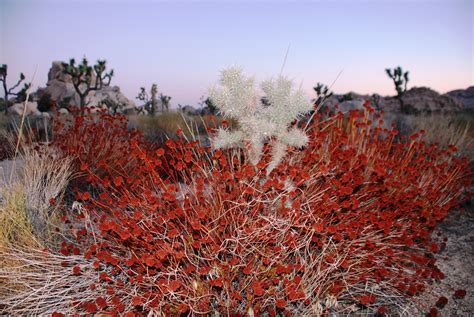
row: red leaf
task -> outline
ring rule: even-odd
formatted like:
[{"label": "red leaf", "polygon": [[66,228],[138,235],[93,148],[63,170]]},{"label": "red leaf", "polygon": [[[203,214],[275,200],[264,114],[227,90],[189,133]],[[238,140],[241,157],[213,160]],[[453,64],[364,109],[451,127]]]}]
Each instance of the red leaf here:
[{"label": "red leaf", "polygon": [[88,302],[84,304],[84,309],[88,312],[92,314],[97,312],[98,309],[97,308],[96,304],[92,302]]},{"label": "red leaf", "polygon": [[105,309],[107,306],[107,302],[104,298],[99,296],[99,297],[96,298],[96,302],[98,306],[102,309]]},{"label": "red leaf", "polygon": [[178,280],[174,280],[170,282],[169,286],[171,291],[175,292],[176,291],[182,286],[182,283]]},{"label": "red leaf", "polygon": [[78,266],[74,266],[72,270],[73,274],[76,275],[80,275],[81,271],[80,267]]},{"label": "red leaf", "polygon": [[88,164],[84,162],[82,163],[81,163],[80,167],[80,171],[84,171],[88,169]]},{"label": "red leaf", "polygon": [[441,296],[436,303],[436,305],[438,308],[442,308],[448,303],[448,299],[446,297],[442,296]]},{"label": "red leaf", "polygon": [[156,262],[154,257],[153,256],[149,256],[145,258],[145,264],[149,266],[153,266],[155,263]]},{"label": "red leaf", "polygon": [[463,289],[459,289],[454,292],[454,297],[459,298],[464,298],[466,295],[466,291]]},{"label": "red leaf", "polygon": [[255,295],[256,296],[263,296],[265,292],[263,288],[261,282],[255,281],[257,282],[252,283],[252,288]]},{"label": "red leaf", "polygon": [[170,230],[169,229],[167,236],[170,238],[174,238],[180,235],[180,233],[178,229],[174,228]]},{"label": "red leaf", "polygon": [[157,156],[160,157],[164,155],[165,154],[165,150],[162,148],[158,148],[160,149],[157,149],[155,153],[156,153]]},{"label": "red leaf", "polygon": [[221,288],[223,287],[223,279],[221,278],[217,278],[212,280],[211,279],[210,284],[213,286]]},{"label": "red leaf", "polygon": [[284,299],[280,299],[276,300],[276,304],[275,302],[277,308],[284,309],[287,303],[286,302]]},{"label": "red leaf", "polygon": [[85,201],[90,200],[91,198],[91,194],[88,192],[84,192],[82,195],[82,199]]},{"label": "red leaf", "polygon": [[113,181],[115,185],[116,186],[118,187],[122,185],[123,183],[123,178],[120,176],[118,176],[114,178]]},{"label": "red leaf", "polygon": [[317,232],[319,233],[323,231],[324,227],[322,223],[318,223],[318,224],[313,225],[313,229]]},{"label": "red leaf", "polygon": [[252,269],[252,263],[249,263],[243,270],[242,272],[247,275],[250,275],[252,272],[251,273]]},{"label": "red leaf", "polygon": [[139,296],[133,296],[132,300],[132,304],[136,306],[139,305],[141,305],[143,302],[142,298]]},{"label": "red leaf", "polygon": [[199,231],[202,227],[202,225],[200,221],[198,220],[194,220],[192,221],[191,222],[191,227],[195,230]]}]

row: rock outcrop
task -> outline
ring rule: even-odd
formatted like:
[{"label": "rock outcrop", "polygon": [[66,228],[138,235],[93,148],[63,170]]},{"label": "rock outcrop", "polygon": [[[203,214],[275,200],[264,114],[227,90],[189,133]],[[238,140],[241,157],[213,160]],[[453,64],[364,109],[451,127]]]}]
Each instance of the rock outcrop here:
[{"label": "rock outcrop", "polygon": [[445,94],[447,95],[454,98],[454,99],[458,100],[463,103],[465,109],[474,109],[474,86],[471,86],[466,89],[460,89],[451,91]]},{"label": "rock outcrop", "polygon": [[[464,108],[463,102],[447,94],[443,95],[429,88],[423,87],[416,87],[407,91],[404,96],[403,99],[406,105],[418,112],[451,112],[463,110]],[[343,95],[333,95],[323,104],[334,110],[337,104],[338,109],[344,112],[353,109],[362,109],[363,102],[366,100],[372,101],[372,96],[368,95],[362,95],[354,93]],[[400,105],[398,99],[392,96],[380,97],[378,104],[379,108],[387,112],[400,112]]]},{"label": "rock outcrop", "polygon": [[[36,94],[39,98],[45,94],[49,94],[54,101],[59,105],[63,104],[68,106],[79,107],[80,105],[80,100],[72,83],[71,76],[63,73],[62,62],[60,61],[54,61],[48,73],[48,81],[45,88],[39,88]],[[100,107],[107,102],[118,105],[119,109],[123,110],[135,107],[135,103],[122,94],[118,86],[104,86],[102,89],[90,92],[86,100],[88,106],[93,106]]]},{"label": "rock outcrop", "polygon": [[424,112],[435,112],[439,111],[444,112],[458,111],[463,109],[463,104],[459,101],[447,95],[442,95],[435,91],[429,88],[423,87],[416,87],[411,89],[406,92],[403,98],[405,104],[413,106],[416,110]]},{"label": "rock outcrop", "polygon": [[12,105],[7,109],[7,113],[10,114],[14,114],[20,116],[24,113],[26,115],[41,116],[42,114],[43,113],[38,110],[38,106],[37,102],[33,101],[26,102],[26,106],[24,102],[20,103],[16,103]]}]

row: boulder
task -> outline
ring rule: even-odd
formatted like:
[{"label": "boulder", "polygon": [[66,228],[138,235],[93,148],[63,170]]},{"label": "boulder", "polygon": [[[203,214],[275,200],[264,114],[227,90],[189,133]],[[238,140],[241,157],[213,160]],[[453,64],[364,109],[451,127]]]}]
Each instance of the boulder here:
[{"label": "boulder", "polygon": [[364,110],[363,105],[365,101],[365,99],[358,99],[354,100],[347,100],[339,103],[338,109],[343,112],[347,112],[350,110],[355,110],[353,109],[360,110]]},{"label": "boulder", "polygon": [[9,107],[6,113],[22,116],[25,109],[25,115],[29,115],[40,116],[43,114],[38,110],[38,105],[36,101],[31,101],[26,103],[26,111],[25,108],[25,103],[16,103]]},{"label": "boulder", "polygon": [[[48,81],[45,88],[39,88],[36,94],[40,97],[45,94],[49,94],[52,100],[56,101],[57,105],[66,104],[67,106],[80,107],[80,99],[72,83],[71,76],[63,73],[62,61],[54,61],[48,73]],[[130,109],[135,107],[135,103],[127,98],[120,90],[119,86],[104,86],[102,89],[90,92],[86,99],[87,105],[101,107],[105,100],[106,100],[117,105],[119,109]]]},{"label": "boulder", "polygon": [[329,107],[329,109],[338,111],[347,112],[350,110],[356,109],[363,110],[363,105],[366,100],[370,100],[370,96],[366,95],[360,95],[355,93],[351,93],[351,99],[345,100],[343,95],[333,95],[325,100],[323,102],[322,107]]},{"label": "boulder", "polygon": [[466,89],[460,89],[451,91],[445,94],[463,103],[465,109],[473,109],[474,107],[474,86],[471,86]]},{"label": "boulder", "polygon": [[[442,95],[432,89],[425,87],[414,87],[406,92],[403,98],[405,105],[413,107],[416,111],[423,112],[448,112],[459,111],[463,109],[463,103],[448,95]],[[400,111],[400,105],[398,100],[394,97],[386,97],[381,99],[379,103],[382,109],[386,111]]]},{"label": "boulder", "polygon": [[196,115],[200,115],[200,110],[197,109],[192,106],[188,105],[181,107],[180,111],[187,115],[192,116]]}]

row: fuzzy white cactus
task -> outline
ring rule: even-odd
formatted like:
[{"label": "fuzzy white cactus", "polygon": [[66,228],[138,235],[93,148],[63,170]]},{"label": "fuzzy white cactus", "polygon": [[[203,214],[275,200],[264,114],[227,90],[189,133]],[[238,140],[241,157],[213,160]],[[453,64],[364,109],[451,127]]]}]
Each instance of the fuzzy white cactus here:
[{"label": "fuzzy white cactus", "polygon": [[272,159],[267,168],[267,175],[279,164],[286,154],[288,146],[301,147],[307,144],[308,138],[302,130],[290,127],[291,123],[305,113],[312,110],[312,106],[306,99],[301,88],[294,91],[292,81],[281,75],[275,80],[267,80],[261,83],[261,87],[265,95],[265,99],[270,105],[265,105],[256,90],[253,78],[245,78],[240,68],[232,67],[221,72],[220,87],[214,87],[210,89],[210,98],[223,116],[239,121],[240,130],[232,131],[220,129],[212,141],[214,149],[240,147],[245,148],[250,162],[255,165],[260,161],[265,142],[271,141],[272,151],[271,149]]}]

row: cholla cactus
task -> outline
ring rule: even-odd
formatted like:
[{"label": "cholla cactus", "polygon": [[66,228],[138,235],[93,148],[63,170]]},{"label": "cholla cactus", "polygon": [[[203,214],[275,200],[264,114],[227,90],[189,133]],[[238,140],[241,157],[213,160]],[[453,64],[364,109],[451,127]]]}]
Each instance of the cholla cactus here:
[{"label": "cholla cactus", "polygon": [[292,81],[280,75],[276,80],[269,80],[262,82],[261,87],[265,95],[262,99],[255,90],[254,78],[245,78],[242,74],[242,70],[238,68],[230,68],[222,71],[220,82],[221,88],[214,87],[210,91],[210,98],[223,116],[237,120],[240,126],[240,130],[230,132],[221,128],[212,143],[215,149],[224,148],[241,147],[245,148],[250,162],[255,166],[260,160],[265,142],[270,141],[272,146],[272,159],[267,168],[267,174],[271,172],[283,159],[287,151],[288,146],[303,147],[309,140],[303,131],[295,127],[291,128],[291,123],[301,115],[311,110],[312,106],[306,99],[301,89],[294,91]]}]

